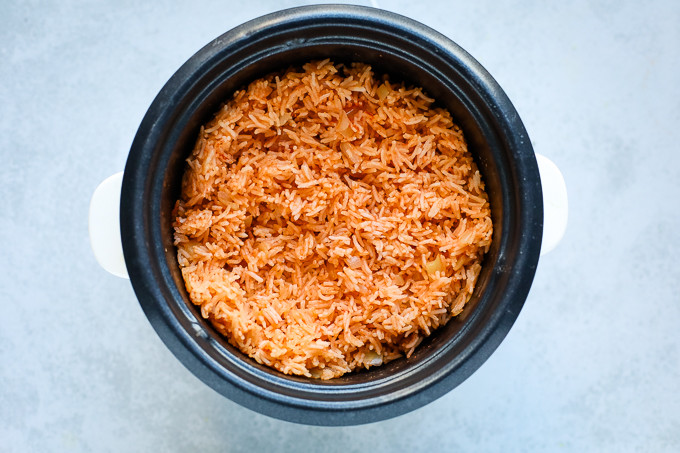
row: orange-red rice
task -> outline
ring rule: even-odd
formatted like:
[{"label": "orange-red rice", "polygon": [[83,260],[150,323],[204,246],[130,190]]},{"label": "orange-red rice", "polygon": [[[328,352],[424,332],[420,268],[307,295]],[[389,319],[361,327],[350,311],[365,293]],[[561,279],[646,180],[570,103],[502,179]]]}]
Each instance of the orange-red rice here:
[{"label": "orange-red rice", "polygon": [[185,172],[181,197],[176,206],[175,238],[182,274],[191,299],[231,343],[256,360],[284,373],[329,379],[359,368],[381,365],[402,355],[410,356],[423,338],[459,313],[471,295],[492,237],[490,210],[482,179],[460,131],[447,111],[430,105],[434,102],[419,89],[376,78],[367,64],[336,65],[326,60],[253,81],[245,90],[238,90],[210,122],[202,128]]}]

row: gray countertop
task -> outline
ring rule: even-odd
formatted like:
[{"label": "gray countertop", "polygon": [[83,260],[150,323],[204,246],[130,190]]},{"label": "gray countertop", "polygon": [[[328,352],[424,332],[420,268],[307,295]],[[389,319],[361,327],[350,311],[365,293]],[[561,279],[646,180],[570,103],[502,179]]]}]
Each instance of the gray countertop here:
[{"label": "gray countertop", "polygon": [[680,451],[680,27],[680,2],[615,1],[540,2],[502,1],[469,2],[378,0],[382,8],[405,14],[446,34],[476,57],[502,85],[522,116],[536,150],[554,160],[564,173],[570,196],[569,227],[561,245],[542,259],[530,294],[514,328],[491,358],[466,382],[435,402],[397,419],[356,427],[332,428],[301,426],[256,414],[216,394],[184,368],[157,337],[139,306],[129,283],[100,270],[89,248],[87,218],[90,194],[102,179],[122,169],[136,128],[154,96],[176,69],[205,43],[241,22],[275,10],[304,3],[291,0],[236,3],[195,0],[190,2],[1,2],[0,7],[0,188],[3,204],[0,225],[0,443],[1,452],[92,451],[454,451]]}]

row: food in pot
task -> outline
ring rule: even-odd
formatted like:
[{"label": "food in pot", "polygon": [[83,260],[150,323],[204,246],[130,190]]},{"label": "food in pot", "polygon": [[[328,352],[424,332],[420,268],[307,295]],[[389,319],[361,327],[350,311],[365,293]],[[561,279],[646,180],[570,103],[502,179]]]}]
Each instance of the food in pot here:
[{"label": "food in pot", "polygon": [[418,88],[376,77],[370,66],[363,64],[341,65],[325,60],[256,80],[235,93],[200,132],[184,176],[181,197],[175,208],[174,235],[179,263],[188,294],[201,312],[229,342],[257,361],[288,374],[328,379],[356,370],[381,365],[404,355],[408,358],[425,337],[460,313],[473,292],[483,257],[493,240],[490,207],[482,178],[460,131],[446,110],[433,106],[434,101]]}]

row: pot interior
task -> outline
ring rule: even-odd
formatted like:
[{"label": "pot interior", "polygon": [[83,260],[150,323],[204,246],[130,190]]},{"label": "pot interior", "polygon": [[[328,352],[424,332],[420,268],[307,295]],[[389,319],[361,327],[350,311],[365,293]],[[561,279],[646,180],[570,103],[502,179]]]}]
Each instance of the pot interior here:
[{"label": "pot interior", "polygon": [[[185,160],[193,148],[201,125],[206,123],[235,90],[245,87],[249,82],[273,72],[282,70],[314,60],[330,58],[337,63],[365,62],[371,65],[377,75],[387,73],[392,81],[403,81],[410,85],[423,87],[428,95],[436,99],[437,105],[447,108],[463,131],[469,147],[483,175],[491,205],[495,239],[502,237],[503,225],[503,199],[498,165],[491,153],[492,145],[498,147],[493,136],[471,105],[471,101],[459,86],[460,81],[444,80],[417,58],[402,51],[382,47],[374,43],[333,43],[331,39],[325,37],[321,42],[311,40],[303,42],[299,40],[296,47],[280,47],[278,52],[268,52],[236,72],[233,68],[223,68],[228,73],[201,90],[201,99],[194,100],[190,109],[184,113],[184,120],[178,126],[182,131],[174,145],[171,159],[168,165],[161,209],[161,229],[164,233],[163,242],[168,251],[166,258],[174,281],[187,307],[200,319],[200,312],[189,300],[176,259],[176,250],[173,245],[171,211],[180,194],[182,173],[186,170]],[[393,374],[404,368],[427,358],[457,335],[470,313],[475,310],[488,283],[491,269],[489,265],[497,260],[499,240],[494,240],[485,260],[474,295],[462,313],[426,339],[409,359],[402,358],[376,368],[354,372],[330,381],[311,381],[320,385],[340,385],[366,381]],[[275,371],[261,366],[224,341],[223,346],[232,353],[269,373],[285,376]],[[208,323],[204,325],[212,336],[221,337]],[[284,376],[288,379],[305,382],[310,380],[303,377]]]}]

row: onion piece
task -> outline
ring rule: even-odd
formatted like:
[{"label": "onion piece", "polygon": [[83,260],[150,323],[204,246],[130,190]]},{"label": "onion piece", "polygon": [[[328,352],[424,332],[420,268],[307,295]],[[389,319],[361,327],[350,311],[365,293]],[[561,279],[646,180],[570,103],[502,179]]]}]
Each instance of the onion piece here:
[{"label": "onion piece", "polygon": [[434,260],[430,261],[425,264],[425,269],[428,275],[433,276],[436,272],[440,272],[444,270],[444,266],[440,256],[437,256]]},{"label": "onion piece", "polygon": [[368,366],[378,366],[382,364],[383,363],[383,359],[381,355],[374,351],[370,350],[364,354],[364,356],[363,363]]},{"label": "onion piece", "polygon": [[361,267],[361,259],[358,257],[352,255],[348,257],[346,261],[348,266],[352,269],[356,269],[360,267]]},{"label": "onion piece", "polygon": [[340,115],[337,126],[336,127],[336,131],[341,135],[346,138],[352,138],[355,132],[352,128],[351,123],[345,111],[343,110]]},{"label": "onion piece", "polygon": [[382,101],[388,96],[390,90],[389,89],[385,83],[382,83],[377,89],[377,94],[381,102]]}]

